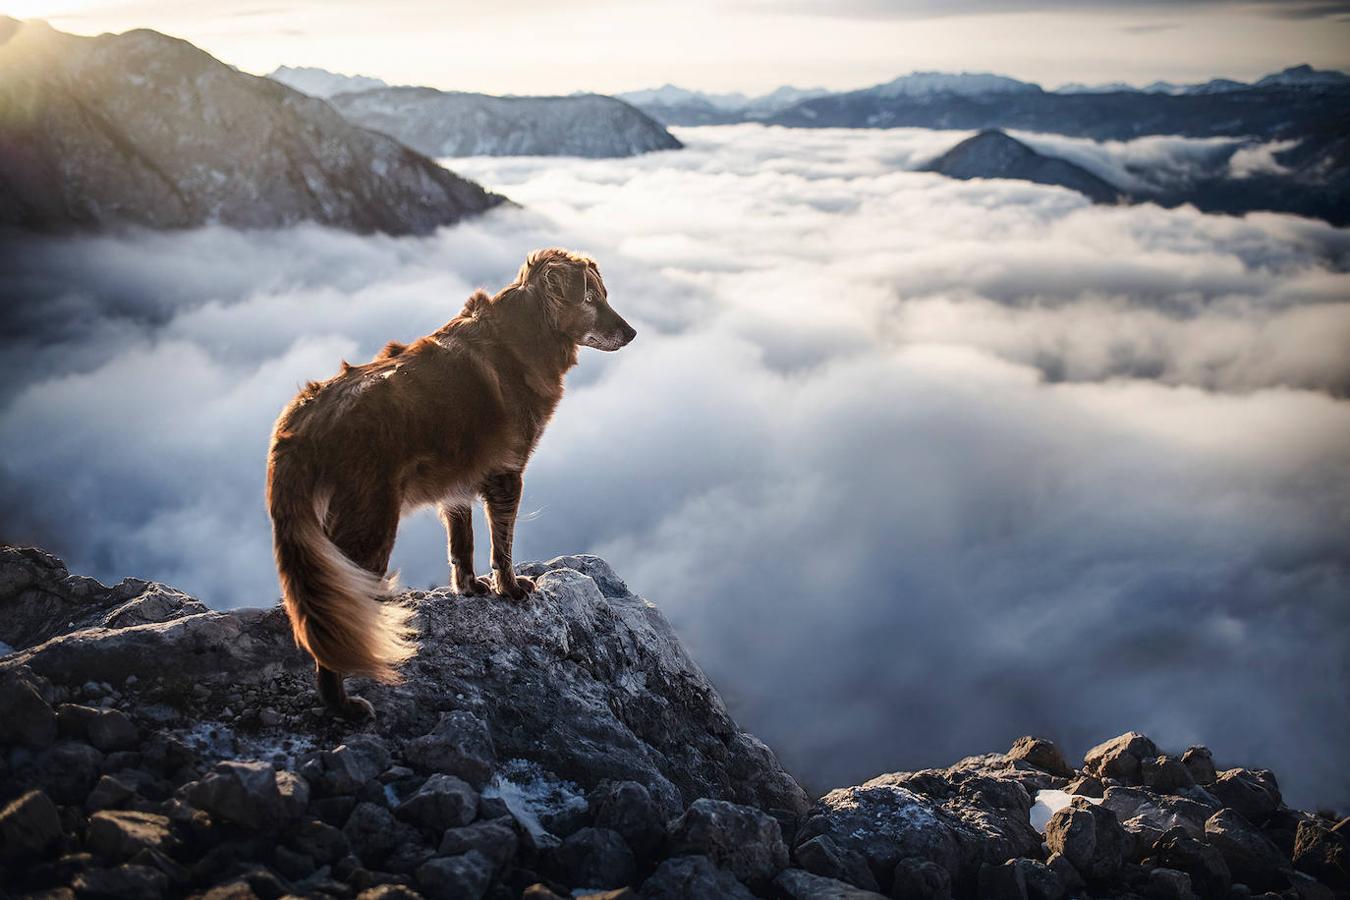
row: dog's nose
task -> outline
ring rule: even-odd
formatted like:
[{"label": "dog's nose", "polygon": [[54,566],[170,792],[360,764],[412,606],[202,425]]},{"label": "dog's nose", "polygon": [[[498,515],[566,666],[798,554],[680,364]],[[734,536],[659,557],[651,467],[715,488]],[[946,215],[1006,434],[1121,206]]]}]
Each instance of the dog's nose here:
[{"label": "dog's nose", "polygon": [[637,333],[635,329],[625,323],[622,331],[623,343],[625,346],[635,338]]}]

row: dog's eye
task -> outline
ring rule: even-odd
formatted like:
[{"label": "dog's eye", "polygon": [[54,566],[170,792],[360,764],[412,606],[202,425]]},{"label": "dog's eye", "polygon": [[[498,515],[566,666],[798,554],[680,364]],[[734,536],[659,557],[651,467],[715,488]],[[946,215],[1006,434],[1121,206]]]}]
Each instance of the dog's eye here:
[{"label": "dog's eye", "polygon": [[594,292],[588,289],[585,293],[584,298],[585,302],[589,304],[594,304],[596,300]]}]

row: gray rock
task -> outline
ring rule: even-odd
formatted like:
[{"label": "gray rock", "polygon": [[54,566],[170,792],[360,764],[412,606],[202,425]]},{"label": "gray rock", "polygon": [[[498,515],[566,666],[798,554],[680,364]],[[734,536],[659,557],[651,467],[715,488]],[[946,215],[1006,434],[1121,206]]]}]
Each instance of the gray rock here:
[{"label": "gray rock", "polygon": [[592,796],[590,804],[594,811],[594,826],[612,830],[621,835],[639,861],[647,860],[657,852],[666,836],[665,821],[647,789],[637,782],[625,781],[609,785]]},{"label": "gray rock", "polygon": [[458,776],[481,791],[491,777],[495,762],[495,752],[488,726],[475,715],[463,710],[456,710],[442,717],[433,731],[410,742],[406,751],[407,758],[419,769]]},{"label": "gray rock", "polygon": [[1145,736],[1136,732],[1129,732],[1091,748],[1084,756],[1084,771],[1091,775],[1120,779],[1137,784],[1140,774],[1142,759],[1155,758],[1159,755],[1158,747]]},{"label": "gray rock", "polygon": [[1124,861],[1126,835],[1115,814],[1109,809],[1076,798],[1071,804],[1057,811],[1046,826],[1045,839],[1050,851],[1062,855],[1084,879],[1090,882],[1108,882],[1116,876]]},{"label": "gray rock", "polygon": [[1051,852],[1046,859],[1046,867],[1058,877],[1067,895],[1071,896],[1085,888],[1086,884],[1078,871],[1062,854]]},{"label": "gray rock", "polygon": [[1068,794],[1097,798],[1104,797],[1105,787],[1101,780],[1094,776],[1084,775],[1072,780],[1064,789]]},{"label": "gray rock", "polygon": [[765,883],[788,864],[788,850],[782,838],[780,826],[774,818],[756,809],[724,801],[701,799],[694,802],[671,827],[667,848],[670,855],[704,855],[745,883]]},{"label": "gray rock", "polygon": [[1211,751],[1205,746],[1192,746],[1183,753],[1181,759],[1196,784],[1203,785],[1213,784],[1217,777],[1217,773],[1214,765]]},{"label": "gray rock", "polygon": [[8,803],[0,811],[0,856],[10,859],[30,858],[41,854],[61,837],[62,831],[60,816],[56,806],[44,791],[36,789],[26,792]]},{"label": "gray rock", "polygon": [[1131,820],[1161,833],[1175,826],[1183,827],[1191,836],[1202,837],[1206,822],[1215,809],[1184,797],[1157,794],[1150,791],[1131,787],[1110,787],[1105,792],[1101,806],[1110,810],[1123,822]]},{"label": "gray rock", "polygon": [[500,155],[560,155],[596,158],[629,156],[656,150],[679,149],[682,145],[666,129],[639,110],[615,98],[591,94],[560,97],[500,97],[419,87],[389,87],[335,95],[329,102],[352,122],[388,135],[430,157]]},{"label": "gray rock", "polygon": [[416,849],[420,843],[415,829],[397,821],[386,807],[370,802],[358,802],[351,812],[342,830],[353,850],[366,865],[377,866],[384,864],[397,852]]},{"label": "gray rock", "polygon": [[1027,900],[1028,897],[1024,872],[1013,859],[1001,865],[982,864],[978,877],[979,895],[982,900]]},{"label": "gray rock", "polygon": [[1062,900],[1067,895],[1068,890],[1060,874],[1046,864],[1034,859],[1020,858],[1011,862],[1021,871],[1028,900]]},{"label": "gray rock", "polygon": [[949,900],[952,896],[952,877],[947,869],[931,860],[919,857],[911,857],[900,860],[893,871],[891,897],[918,900]]},{"label": "gray rock", "polygon": [[429,833],[439,835],[447,829],[469,824],[476,816],[480,796],[467,782],[456,776],[438,773],[428,777],[418,790],[396,807],[395,813],[398,818],[416,825]]},{"label": "gray rock", "polygon": [[799,840],[804,841],[821,834],[828,835],[839,847],[857,852],[866,860],[879,881],[903,859],[916,857],[934,862],[951,876],[960,870],[961,853],[952,823],[923,797],[903,787],[874,781],[860,786],[834,790],[822,797],[799,835]]},{"label": "gray rock", "polygon": [[322,755],[325,788],[332,794],[354,794],[367,783],[377,778],[390,765],[391,755],[383,740],[374,735],[361,734],[350,737],[341,745]]},{"label": "gray rock", "polygon": [[278,787],[275,770],[269,764],[253,761],[222,761],[201,779],[184,786],[183,793],[186,799],[195,806],[223,819],[251,828],[260,829],[277,826],[285,819],[287,810]]},{"label": "gray rock", "polygon": [[166,896],[169,886],[169,879],[164,873],[150,866],[129,864],[111,868],[88,868],[78,873],[70,883],[76,894],[82,897],[97,897],[106,900],[141,900]]},{"label": "gray rock", "polygon": [[647,900],[691,900],[695,898],[724,898],[728,900],[753,900],[754,895],[730,873],[717,867],[707,856],[694,855],[667,859],[641,884],[640,895]]},{"label": "gray rock", "polygon": [[1274,774],[1266,770],[1250,770],[1243,768],[1235,768],[1220,773],[1213,783],[1207,786],[1207,791],[1226,807],[1232,808],[1253,824],[1260,825],[1280,807],[1282,799]]},{"label": "gray rock", "polygon": [[557,881],[573,888],[610,889],[622,887],[632,883],[636,875],[636,861],[631,851],[618,833],[604,828],[584,827],[568,836],[559,846],[549,851],[546,861],[546,872]]},{"label": "gray rock", "polygon": [[353,125],[324,102],[225,65],[189,43],[145,29],[93,38],[61,33],[36,20],[18,24],[0,48],[0,65],[10,75],[0,87],[0,107],[42,111],[8,123],[9,138],[29,150],[0,158],[0,181],[9,187],[0,222],[41,230],[137,225],[155,228],[184,228],[215,222],[238,228],[279,227],[307,220],[363,232],[424,233],[495,206],[502,200],[388,137]]},{"label": "gray rock", "polygon": [[485,895],[491,880],[492,864],[476,851],[471,851],[463,855],[450,857],[436,857],[422,864],[416,871],[417,882],[423,893],[433,900],[477,900]]},{"label": "gray rock", "polygon": [[1154,868],[1148,874],[1147,897],[1151,900],[1194,900],[1195,896],[1189,876],[1183,872],[1166,868]]},{"label": "gray rock", "polygon": [[515,856],[520,842],[515,829],[508,824],[506,818],[476,822],[462,827],[445,829],[437,853],[441,856],[457,856],[476,850],[493,865],[495,871],[501,871]]},{"label": "gray rock", "polygon": [[283,770],[275,772],[275,779],[286,817],[293,819],[303,814],[309,802],[311,790],[308,781],[297,773],[287,770]]},{"label": "gray rock", "polygon": [[345,834],[337,828],[319,820],[308,820],[300,823],[288,831],[289,844],[298,852],[307,856],[320,865],[331,865],[348,854],[350,845]]},{"label": "gray rock", "polygon": [[864,890],[848,883],[795,868],[782,870],[774,879],[773,886],[777,895],[787,900],[883,900],[885,896],[870,890]]},{"label": "gray rock", "polygon": [[1068,778],[1073,777],[1073,771],[1068,765],[1058,747],[1051,741],[1030,736],[1024,736],[1015,742],[1007,755],[1010,759],[1023,761],[1037,768],[1058,776]]},{"label": "gray rock", "polygon": [[1206,900],[1213,898],[1225,898],[1232,883],[1232,877],[1224,858],[1218,850],[1187,834],[1183,828],[1172,828],[1162,836],[1155,847],[1155,859],[1159,867],[1172,869],[1185,873],[1190,879],[1193,891]]},{"label": "gray rock", "polygon": [[86,728],[89,742],[103,753],[131,749],[137,746],[140,734],[134,723],[121,711],[114,709],[102,709],[87,722]]},{"label": "gray rock", "polygon": [[1194,785],[1194,780],[1188,768],[1180,758],[1166,755],[1161,755],[1155,758],[1146,758],[1141,761],[1141,772],[1143,785],[1151,790],[1163,793],[1174,793]]},{"label": "gray rock", "polygon": [[854,850],[839,847],[830,836],[822,834],[801,843],[794,850],[793,857],[801,868],[813,874],[844,882],[866,891],[878,891],[879,887],[876,879],[862,854]]},{"label": "gray rock", "polygon": [[0,672],[0,745],[22,745],[34,748],[49,747],[58,737],[58,721],[48,696],[44,696],[49,690],[46,684],[26,668],[16,665]]},{"label": "gray rock", "polygon": [[113,808],[122,804],[135,794],[135,786],[123,780],[111,775],[103,775],[98,781],[87,797],[84,805],[87,812]]},{"label": "gray rock", "polygon": [[87,834],[87,844],[90,850],[105,860],[119,862],[127,860],[143,850],[166,852],[172,849],[177,842],[170,829],[169,819],[163,815],[133,811],[99,811],[90,815]]},{"label": "gray rock", "polygon": [[1217,811],[1204,825],[1205,840],[1221,853],[1234,881],[1243,883],[1254,890],[1280,889],[1288,882],[1287,875],[1292,866],[1278,848],[1244,818],[1231,809]]},{"label": "gray rock", "polygon": [[75,741],[61,741],[48,749],[41,757],[42,784],[57,802],[77,804],[82,803],[99,778],[104,756],[100,751],[86,743]]},{"label": "gray rock", "polygon": [[1350,888],[1350,819],[1344,819],[1334,827],[1329,827],[1323,822],[1314,820],[1300,823],[1297,827],[1296,838],[1292,853],[1292,862],[1296,869],[1313,876],[1333,888],[1344,891]]}]

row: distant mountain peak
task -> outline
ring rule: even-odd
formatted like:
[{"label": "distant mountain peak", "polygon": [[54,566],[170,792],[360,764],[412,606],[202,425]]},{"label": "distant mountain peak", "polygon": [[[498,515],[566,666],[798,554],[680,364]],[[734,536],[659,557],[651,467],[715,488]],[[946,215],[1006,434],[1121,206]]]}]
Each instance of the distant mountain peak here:
[{"label": "distant mountain peak", "polygon": [[346,93],[388,87],[387,83],[381,79],[363,75],[351,75],[336,73],[319,67],[300,67],[280,66],[266,76],[308,95],[325,99],[340,93]]},{"label": "distant mountain peak", "polygon": [[977,94],[1002,93],[1036,93],[1042,90],[1038,85],[991,73],[949,73],[925,71],[907,74],[863,91],[885,97],[904,96],[928,96],[946,94],[967,96]]},{"label": "distant mountain peak", "polygon": [[986,129],[959,143],[923,169],[962,180],[995,178],[1020,180],[1068,188],[1086,196],[1095,203],[1117,203],[1126,197],[1120,189],[1078,165],[1060,158],[1043,154],[999,129]]}]

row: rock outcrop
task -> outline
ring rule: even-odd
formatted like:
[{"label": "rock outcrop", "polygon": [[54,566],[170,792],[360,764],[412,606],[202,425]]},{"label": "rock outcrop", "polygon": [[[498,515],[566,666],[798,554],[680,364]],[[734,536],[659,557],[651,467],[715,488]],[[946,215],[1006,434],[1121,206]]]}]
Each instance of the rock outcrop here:
[{"label": "rock outcrop", "polygon": [[388,137],[353,125],[326,104],[272,80],[242,73],[186,42],[147,29],[84,38],[59,32],[41,22],[0,19],[0,224],[38,230],[94,229],[120,225],[178,228],[217,223],[238,227],[276,227],[307,221],[363,232],[422,233],[489,209],[504,200]]},{"label": "rock outcrop", "polygon": [[524,155],[572,156],[595,158],[624,157],[659,150],[679,149],[683,145],[648,114],[616,98],[592,94],[554,97],[496,96],[462,92],[448,92],[426,87],[393,87],[338,94],[329,98],[333,106],[354,123],[390,135],[410,147],[433,157]]},{"label": "rock outcrop", "polygon": [[129,579],[111,588],[71,574],[42,550],[0,547],[0,882],[13,895],[128,897],[548,898],[561,896],[847,898],[1137,898],[1335,897],[1346,892],[1347,824],[1287,808],[1268,770],[1216,769],[1204,747],[1170,758],[1143,735],[1129,734],[1098,746],[1076,770],[1050,741],[1023,737],[1006,753],[969,757],[948,768],[887,774],[811,802],[766,746],[738,728],[710,683],[681,647],[663,616],[597,557],[575,556],[521,566],[539,585],[524,605],[438,590],[406,592],[423,645],[401,685],[354,684],[379,710],[378,720],[350,727],[318,708],[308,659],[295,648],[279,608],[216,612],[164,585]]}]

